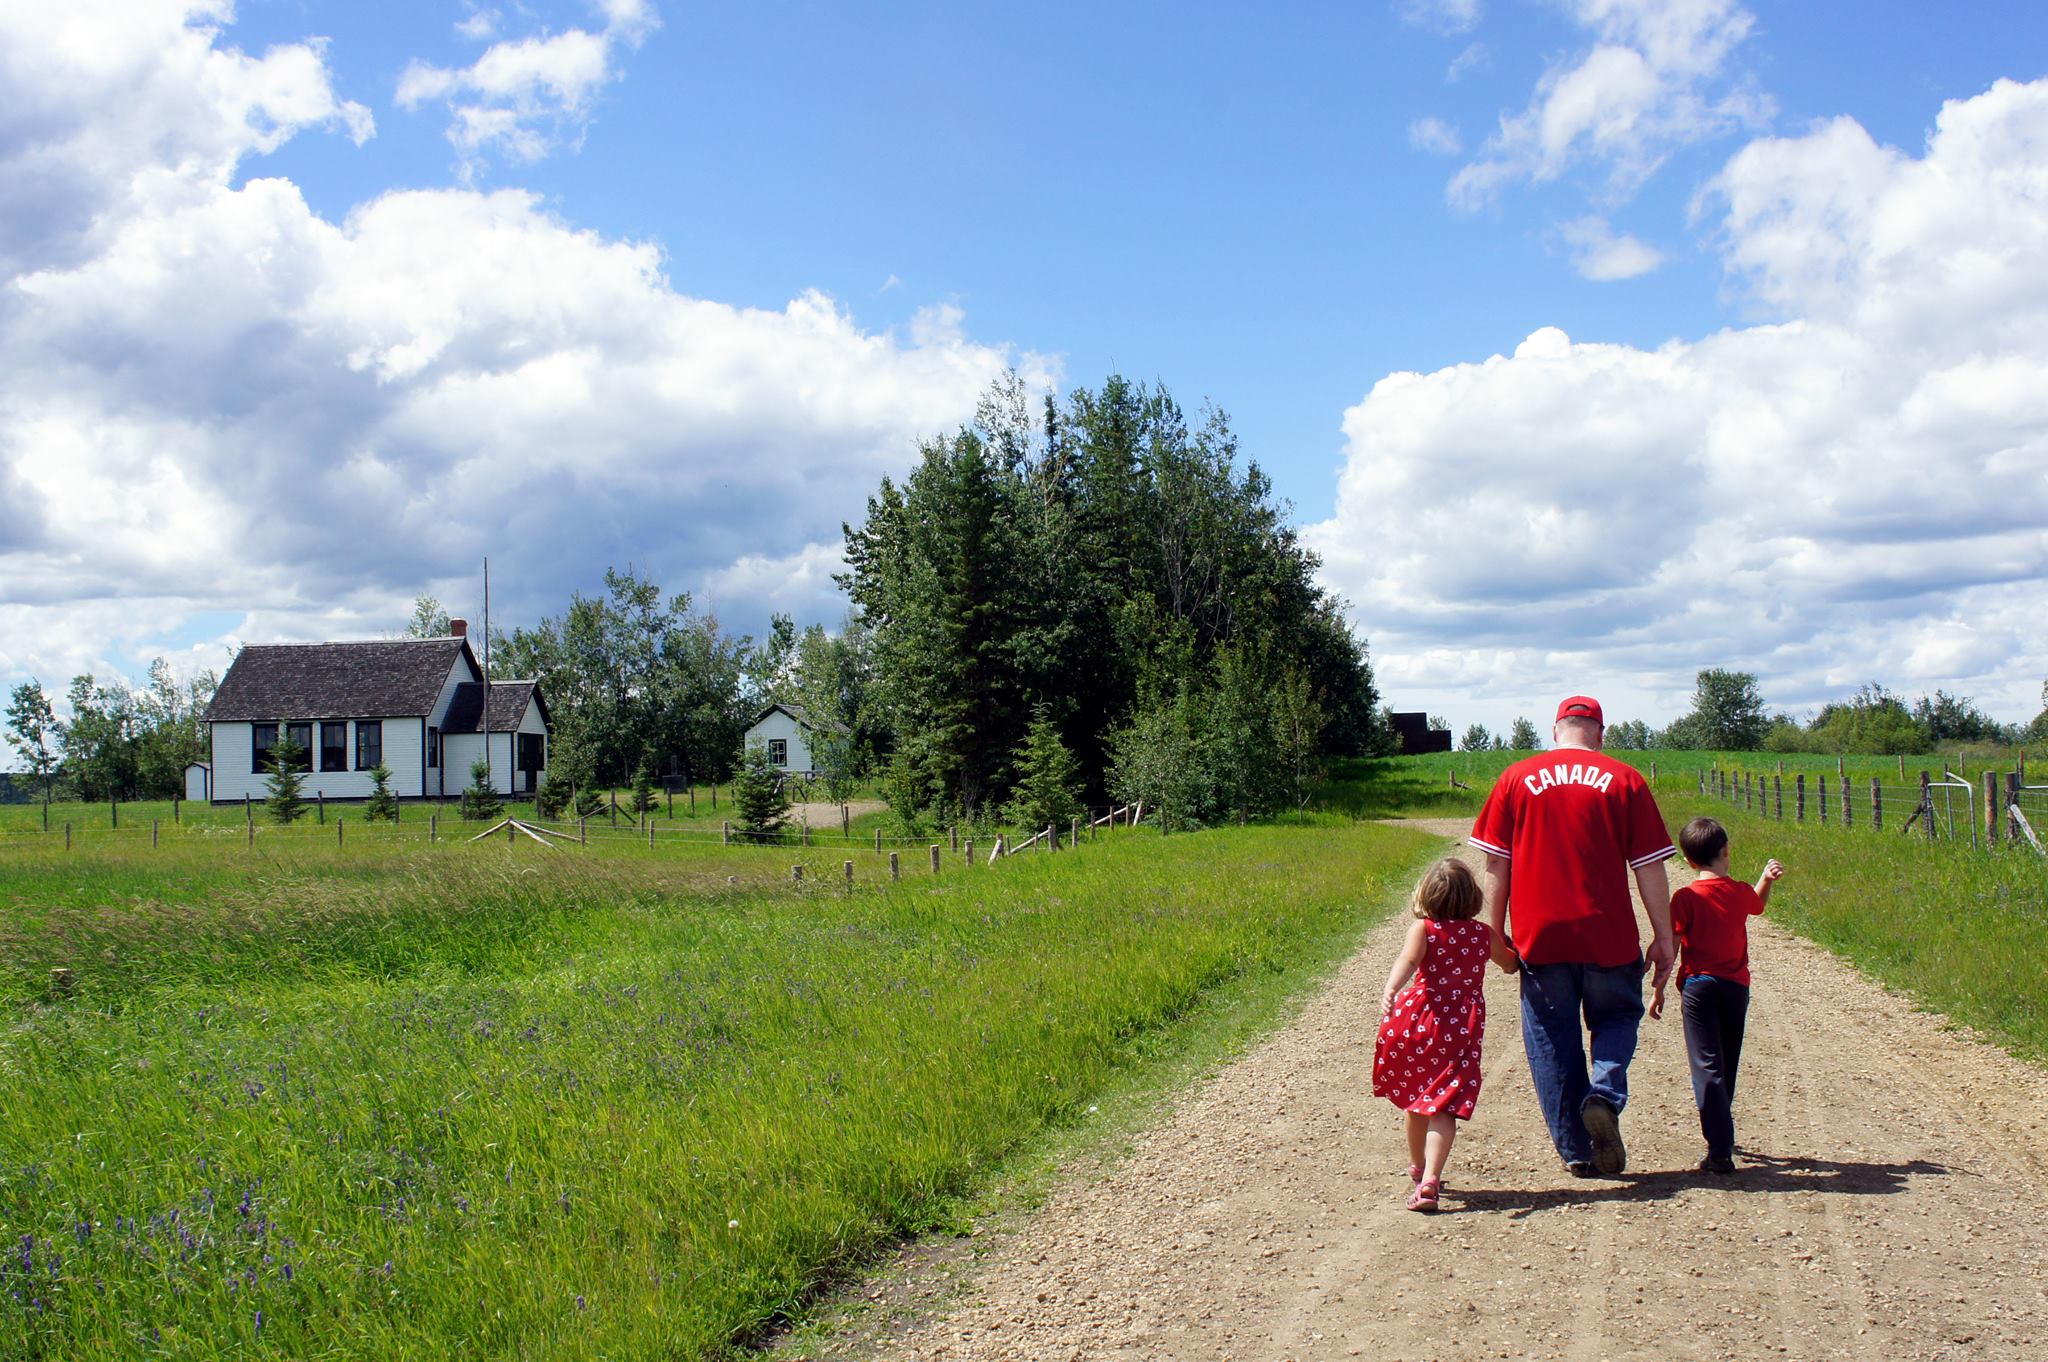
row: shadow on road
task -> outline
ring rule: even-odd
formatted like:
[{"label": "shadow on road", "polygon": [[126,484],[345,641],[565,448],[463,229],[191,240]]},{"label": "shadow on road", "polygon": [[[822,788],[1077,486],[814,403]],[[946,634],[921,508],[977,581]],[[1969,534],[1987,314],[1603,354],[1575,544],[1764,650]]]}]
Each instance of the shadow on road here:
[{"label": "shadow on road", "polygon": [[1882,1196],[1904,1192],[1911,1176],[1948,1176],[1956,1171],[1942,1164],[1921,1160],[1890,1163],[1846,1161],[1804,1156],[1779,1156],[1742,1149],[1736,1174],[1714,1175],[1695,1169],[1643,1172],[1615,1180],[1568,1181],[1568,1185],[1534,1190],[1500,1189],[1447,1190],[1443,1212],[1506,1213],[1515,1220],[1543,1211],[1583,1205],[1667,1200],[1690,1190],[1707,1190],[1746,1193],[1785,1193],[1802,1191],[1855,1196]]}]

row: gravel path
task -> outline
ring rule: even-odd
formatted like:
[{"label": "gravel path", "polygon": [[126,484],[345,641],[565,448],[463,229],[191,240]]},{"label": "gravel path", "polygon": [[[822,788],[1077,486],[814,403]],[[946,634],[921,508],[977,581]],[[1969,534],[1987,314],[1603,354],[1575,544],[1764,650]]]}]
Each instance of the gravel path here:
[{"label": "gravel path", "polygon": [[[1062,1187],[1041,1211],[973,1256],[939,1249],[911,1261],[890,1291],[925,1308],[887,1311],[811,1355],[930,1359],[1573,1359],[2015,1359],[2048,1359],[2048,1075],[1947,1030],[1807,943],[1761,921],[1751,932],[1756,987],[1737,1105],[1742,1171],[1723,1180],[1692,1172],[1702,1153],[1676,1008],[1645,1026],[1624,1124],[1631,1169],[1621,1181],[1574,1181],[1553,1157],[1528,1084],[1512,981],[1491,973],[1484,1096],[1452,1155],[1443,1214],[1409,1214],[1399,1114],[1369,1093],[1370,1052],[1380,990],[1406,921],[1384,923],[1293,1024],[1190,1095],[1105,1177]],[[1417,825],[1458,838],[1466,823],[1435,819]],[[964,1288],[943,1284],[971,1256]]]}]

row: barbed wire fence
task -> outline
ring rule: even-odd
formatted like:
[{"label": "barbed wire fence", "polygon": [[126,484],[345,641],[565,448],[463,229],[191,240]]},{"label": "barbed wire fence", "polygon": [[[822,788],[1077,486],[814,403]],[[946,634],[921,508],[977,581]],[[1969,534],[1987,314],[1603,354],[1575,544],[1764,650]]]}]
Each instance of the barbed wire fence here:
[{"label": "barbed wire fence", "polygon": [[2024,767],[2005,772],[1986,770],[1975,781],[1949,770],[1919,772],[1917,782],[1888,783],[1876,775],[1863,780],[1844,775],[1769,772],[1716,766],[1699,771],[1699,794],[1715,796],[1742,810],[1777,821],[1883,832],[1889,830],[1935,842],[1967,843],[1979,849],[2022,848],[2048,857],[2042,834],[2048,831],[2048,785],[2029,783]]}]

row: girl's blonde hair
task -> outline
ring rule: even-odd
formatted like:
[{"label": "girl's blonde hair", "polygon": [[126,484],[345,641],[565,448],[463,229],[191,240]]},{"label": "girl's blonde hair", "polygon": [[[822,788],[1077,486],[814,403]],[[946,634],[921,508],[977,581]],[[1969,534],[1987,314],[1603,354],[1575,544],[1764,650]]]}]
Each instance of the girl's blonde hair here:
[{"label": "girl's blonde hair", "polygon": [[1483,906],[1483,894],[1469,867],[1457,858],[1445,858],[1428,867],[1418,883],[1410,900],[1413,917],[1441,921],[1470,919],[1479,916]]}]

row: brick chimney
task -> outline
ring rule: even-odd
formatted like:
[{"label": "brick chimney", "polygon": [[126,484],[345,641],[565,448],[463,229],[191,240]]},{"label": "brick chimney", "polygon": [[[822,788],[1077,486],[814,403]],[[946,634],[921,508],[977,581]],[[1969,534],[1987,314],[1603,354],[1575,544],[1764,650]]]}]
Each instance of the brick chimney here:
[{"label": "brick chimney", "polygon": [[461,618],[451,618],[449,622],[450,634],[457,638],[466,638],[467,626],[467,621]]}]

